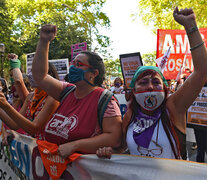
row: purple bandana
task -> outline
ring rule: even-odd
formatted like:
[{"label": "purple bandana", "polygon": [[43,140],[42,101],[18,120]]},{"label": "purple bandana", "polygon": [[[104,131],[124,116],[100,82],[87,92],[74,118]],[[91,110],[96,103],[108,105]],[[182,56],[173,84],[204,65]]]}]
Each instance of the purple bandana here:
[{"label": "purple bandana", "polygon": [[161,113],[161,108],[158,108],[154,113],[152,116],[147,115],[143,113],[142,113],[140,109],[138,109],[138,114],[134,117],[133,130],[133,137],[136,144],[141,146],[145,148],[148,148],[154,131],[155,127],[156,126],[159,119],[160,119]]}]

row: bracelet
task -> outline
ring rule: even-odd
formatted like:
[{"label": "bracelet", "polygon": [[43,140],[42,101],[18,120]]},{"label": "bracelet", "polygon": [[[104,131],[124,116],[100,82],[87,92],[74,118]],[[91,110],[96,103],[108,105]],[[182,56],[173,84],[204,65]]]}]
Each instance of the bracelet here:
[{"label": "bracelet", "polygon": [[186,33],[188,34],[191,34],[197,31],[198,31],[198,27],[196,26],[194,26],[188,29],[186,29]]},{"label": "bracelet", "polygon": [[190,47],[190,51],[194,50],[199,47],[203,45],[204,43],[204,41],[202,41],[202,42],[198,44],[191,48]]}]

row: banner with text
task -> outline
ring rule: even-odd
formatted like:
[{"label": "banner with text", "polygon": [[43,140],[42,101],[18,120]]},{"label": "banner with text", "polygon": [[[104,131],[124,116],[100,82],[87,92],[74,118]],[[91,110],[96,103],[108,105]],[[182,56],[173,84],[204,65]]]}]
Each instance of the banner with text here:
[{"label": "banner with text", "polygon": [[[170,49],[171,53],[169,58],[165,69],[163,73],[166,79],[176,79],[176,77],[183,63],[184,57],[186,53],[190,48],[189,42],[185,30],[166,30],[158,29],[157,32],[157,58],[163,56],[166,51],[167,51],[169,47],[171,47]],[[188,53],[186,59],[186,69],[189,68],[192,72],[194,68],[193,66],[192,59],[192,58],[190,53]],[[199,29],[206,46],[207,31],[207,28],[201,28],[203,29]]]},{"label": "banner with text", "polygon": [[[75,179],[86,180],[101,179],[99,180],[112,179],[127,179],[132,180],[137,179],[156,180],[160,179],[177,180],[192,180],[197,179],[202,180],[206,180],[207,174],[207,164],[203,164],[180,160],[173,160],[157,158],[144,157],[128,155],[114,154],[111,159],[100,159],[95,155],[83,155],[71,163],[69,163],[60,178],[70,180]],[[35,180],[48,180],[53,179],[48,174],[45,168],[35,139],[28,136],[21,135],[17,133],[14,133],[14,138],[9,147],[0,147],[0,175],[1,179],[12,180],[28,180],[26,179]],[[51,161],[55,164],[59,163],[63,163],[63,159],[58,155],[48,154],[45,160]],[[49,170],[55,174],[57,170],[55,166],[51,166]],[[2,141],[0,137],[0,142]]]}]

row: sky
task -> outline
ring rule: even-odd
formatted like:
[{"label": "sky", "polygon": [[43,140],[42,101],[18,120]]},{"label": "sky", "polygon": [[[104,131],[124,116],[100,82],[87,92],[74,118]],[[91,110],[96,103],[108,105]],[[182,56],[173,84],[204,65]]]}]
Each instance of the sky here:
[{"label": "sky", "polygon": [[109,31],[105,32],[106,35],[110,37],[110,39],[112,42],[112,46],[111,46],[113,49],[112,53],[113,59],[118,59],[120,54],[125,54],[130,53],[139,52],[142,54],[141,55],[149,52],[156,51],[156,37],[149,28],[143,25],[142,21],[138,19],[134,21],[133,22],[132,17],[130,17],[131,13],[139,11],[138,10],[138,0],[107,0],[107,1],[102,10],[104,11],[109,18],[111,22],[111,27]]}]

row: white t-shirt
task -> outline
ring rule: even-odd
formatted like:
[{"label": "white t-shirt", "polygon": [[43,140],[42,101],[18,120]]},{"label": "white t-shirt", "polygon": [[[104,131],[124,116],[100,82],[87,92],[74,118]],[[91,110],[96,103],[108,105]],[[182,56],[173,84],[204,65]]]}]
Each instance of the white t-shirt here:
[{"label": "white t-shirt", "polygon": [[123,90],[123,87],[122,86],[118,87],[113,86],[110,88],[110,92],[111,91],[115,94],[121,94]]},{"label": "white t-shirt", "polygon": [[154,130],[153,136],[148,149],[148,154],[141,154],[138,150],[138,146],[135,142],[133,138],[133,123],[132,121],[128,127],[126,139],[129,151],[130,151],[130,154],[135,155],[145,156],[161,158],[175,159],[175,157],[169,141],[165,131],[164,129],[161,121],[159,121],[158,142],[157,140],[157,142],[163,149],[163,150],[162,154],[158,155],[152,154],[151,151],[153,149],[159,149],[152,141],[156,142],[157,132],[158,123],[156,126]]}]

